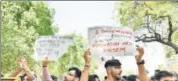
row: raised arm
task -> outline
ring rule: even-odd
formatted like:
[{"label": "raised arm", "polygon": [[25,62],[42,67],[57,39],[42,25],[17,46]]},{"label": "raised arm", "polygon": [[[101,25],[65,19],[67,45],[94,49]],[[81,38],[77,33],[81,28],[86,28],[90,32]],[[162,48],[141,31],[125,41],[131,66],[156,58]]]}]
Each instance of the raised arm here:
[{"label": "raised arm", "polygon": [[20,61],[22,65],[23,70],[24,70],[27,75],[27,81],[32,81],[36,78],[35,77],[32,71],[29,69],[27,61],[25,57],[21,57],[21,60]]},{"label": "raised arm", "polygon": [[22,69],[19,67],[15,70],[17,71],[12,72],[9,76],[10,77],[15,77],[20,73]]},{"label": "raised arm", "polygon": [[142,48],[143,47],[137,46],[137,50],[139,54],[136,56],[136,60],[138,68],[138,74],[139,72],[138,76],[140,81],[149,81],[149,80],[146,70],[144,66],[144,60],[142,60],[142,58],[144,54],[144,49]]},{"label": "raised arm", "polygon": [[50,74],[48,70],[48,66],[47,68],[48,64],[48,58],[46,57],[44,61],[42,63],[42,69],[43,77],[43,81],[53,81]]},{"label": "raised arm", "polygon": [[90,60],[91,62],[90,53],[90,49],[87,49],[84,54],[84,58],[85,62],[84,69],[82,72],[82,73],[80,81],[88,81],[88,79],[90,68]]}]

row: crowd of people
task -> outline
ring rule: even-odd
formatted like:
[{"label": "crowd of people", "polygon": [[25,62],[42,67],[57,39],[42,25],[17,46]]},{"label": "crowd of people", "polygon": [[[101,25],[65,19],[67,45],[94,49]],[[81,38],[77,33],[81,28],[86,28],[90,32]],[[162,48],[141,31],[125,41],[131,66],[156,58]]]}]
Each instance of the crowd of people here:
[{"label": "crowd of people", "polygon": [[[85,69],[81,70],[77,67],[72,67],[68,69],[67,73],[64,77],[64,80],[60,80],[57,76],[50,74],[49,70],[48,65],[49,62],[47,56],[43,62],[42,60],[42,78],[40,81],[102,81],[101,80],[103,77],[104,81],[178,81],[178,74],[167,71],[156,70],[154,75],[152,77],[148,77],[148,74],[144,66],[145,62],[142,58],[144,54],[144,50],[142,47],[138,46],[137,45],[137,50],[139,54],[137,54],[135,58],[137,63],[136,63],[138,67],[138,74],[136,75],[127,75],[129,76],[122,75],[122,63],[117,59],[111,59],[106,61],[104,66],[106,70],[107,74],[106,76],[102,77],[97,76],[99,75],[93,74],[91,76],[90,71],[91,64],[90,63],[92,59],[91,60],[90,53],[90,49],[87,49],[84,53],[84,57],[85,63],[84,68]],[[20,81],[39,81],[39,76],[38,78],[36,74],[29,69],[28,64],[26,58],[22,57],[21,56],[18,60],[19,64],[20,63],[18,68],[14,72],[9,75],[9,77],[18,77],[22,80]],[[23,70],[24,72],[25,73],[20,76],[17,75],[22,72]],[[1,77],[3,77],[2,74]]]}]

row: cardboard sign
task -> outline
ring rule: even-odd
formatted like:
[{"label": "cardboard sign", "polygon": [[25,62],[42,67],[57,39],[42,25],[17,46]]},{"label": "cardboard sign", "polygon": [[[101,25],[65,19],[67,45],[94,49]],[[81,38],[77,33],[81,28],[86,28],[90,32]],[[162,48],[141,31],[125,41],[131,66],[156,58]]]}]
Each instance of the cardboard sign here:
[{"label": "cardboard sign", "polygon": [[134,55],[136,51],[134,37],[134,32],[129,28],[110,27],[93,27],[88,29],[88,37],[89,43],[91,50],[91,54],[93,54],[99,56],[121,56]]},{"label": "cardboard sign", "polygon": [[35,54],[38,60],[44,60],[45,57],[48,57],[49,60],[56,60],[61,56],[67,51],[69,45],[72,43],[73,39],[72,37],[60,36],[41,36],[37,38],[35,44]]}]

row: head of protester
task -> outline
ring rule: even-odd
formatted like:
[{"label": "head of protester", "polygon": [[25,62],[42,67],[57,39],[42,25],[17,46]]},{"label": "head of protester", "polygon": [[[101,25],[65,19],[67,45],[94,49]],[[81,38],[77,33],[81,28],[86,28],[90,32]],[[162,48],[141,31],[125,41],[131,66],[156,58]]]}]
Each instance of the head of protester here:
[{"label": "head of protester", "polygon": [[141,81],[139,80],[137,75],[130,75],[127,77],[127,81]]},{"label": "head of protester", "polygon": [[80,81],[81,72],[79,68],[75,67],[71,67],[71,69],[70,67],[67,73],[64,77],[64,81]]},{"label": "head of protester", "polygon": [[53,75],[51,75],[52,80],[54,81],[58,81],[58,80],[57,76]]},{"label": "head of protester", "polygon": [[175,81],[173,79],[174,75],[170,72],[166,71],[158,71],[160,72],[156,73],[154,77],[155,81]]},{"label": "head of protester", "polygon": [[120,76],[122,71],[121,68],[121,64],[119,60],[115,59],[113,59],[106,61],[105,66],[105,67],[108,77],[107,75],[107,79],[113,80],[114,81],[118,79],[119,79]]},{"label": "head of protester", "polygon": [[93,75],[89,75],[89,77],[88,81],[100,81],[99,77],[97,76],[99,75],[94,74]]},{"label": "head of protester", "polygon": [[[70,67],[72,68],[69,68],[67,73],[64,77],[64,81],[80,81],[81,71],[79,68],[75,67]],[[51,76],[47,68],[49,61],[47,56],[45,59],[45,60],[42,61],[43,71],[43,80],[48,81],[57,81],[57,77],[56,77],[52,75]]]},{"label": "head of protester", "polygon": [[25,57],[19,57],[17,60],[18,64],[19,62],[19,67],[17,67],[16,71],[12,73],[11,73],[9,77],[17,77],[17,75],[19,75],[22,71],[25,72],[24,74],[20,76],[21,81],[32,81],[36,78],[35,77],[32,71],[29,69],[28,64],[28,63]]}]

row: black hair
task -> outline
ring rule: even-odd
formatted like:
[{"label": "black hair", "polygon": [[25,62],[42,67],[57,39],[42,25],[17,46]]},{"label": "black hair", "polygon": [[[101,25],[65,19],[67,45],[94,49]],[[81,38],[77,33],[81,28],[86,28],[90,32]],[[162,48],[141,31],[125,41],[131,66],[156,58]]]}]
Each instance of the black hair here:
[{"label": "black hair", "polygon": [[99,79],[98,75],[94,74],[93,75],[89,75],[89,77],[88,81],[95,81],[96,77],[97,78]]},{"label": "black hair", "polygon": [[52,80],[57,80],[58,79],[57,76],[53,75],[51,75]]},{"label": "black hair", "polygon": [[75,67],[71,67],[71,69],[70,67],[68,71],[75,70],[75,77],[76,77],[80,78],[81,76],[81,70],[79,68]]},{"label": "black hair", "polygon": [[130,75],[127,77],[127,81],[136,81],[137,77],[138,79],[137,75]]},{"label": "black hair", "polygon": [[26,78],[24,77],[28,75],[26,74],[22,74],[24,75],[19,76],[21,80],[22,81]]},{"label": "black hair", "polygon": [[105,66],[106,69],[108,66],[121,66],[121,64],[119,60],[113,59],[111,60],[106,61]]},{"label": "black hair", "polygon": [[128,77],[124,75],[124,76],[121,77],[126,80],[127,78]]},{"label": "black hair", "polygon": [[155,74],[154,78],[157,80],[161,80],[161,78],[166,77],[173,77],[174,76],[171,72],[165,71],[159,71],[159,72]]}]

